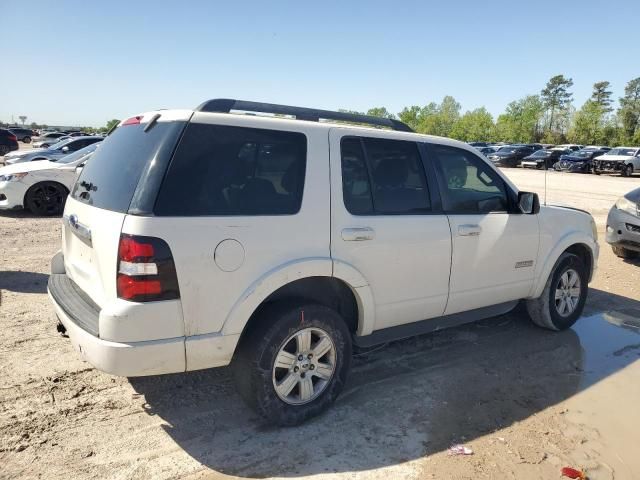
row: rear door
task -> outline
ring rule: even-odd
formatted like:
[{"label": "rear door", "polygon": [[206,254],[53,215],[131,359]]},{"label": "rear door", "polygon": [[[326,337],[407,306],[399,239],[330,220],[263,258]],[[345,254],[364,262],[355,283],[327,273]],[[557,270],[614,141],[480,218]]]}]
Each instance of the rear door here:
[{"label": "rear door", "polygon": [[140,116],[136,122],[120,126],[105,140],[84,168],[67,200],[63,220],[63,251],[67,275],[101,307],[117,297],[116,285],[117,252],[122,225],[135,195],[149,186],[149,182],[140,180],[149,178],[148,170],[158,167],[163,145],[170,143],[172,150],[185,124],[184,120],[160,119],[154,127],[145,132],[145,120]]},{"label": "rear door", "polygon": [[439,316],[443,314],[447,300],[451,252],[451,239],[448,221],[440,209],[439,200],[434,191],[435,184],[425,170],[427,159],[422,157],[420,148],[415,141],[396,139],[373,132],[363,135],[362,130],[335,127],[330,132],[332,211],[332,256],[335,261],[345,262],[359,271],[369,284],[373,294],[376,309],[374,330],[385,328]]},{"label": "rear door", "polygon": [[449,299],[445,314],[451,314],[524,298],[528,295],[533,283],[538,252],[539,230],[537,215],[526,215],[516,212],[514,194],[498,173],[480,157],[465,149],[443,145],[431,145],[429,150],[433,152],[436,161],[443,207],[448,216],[451,227],[453,247]]}]

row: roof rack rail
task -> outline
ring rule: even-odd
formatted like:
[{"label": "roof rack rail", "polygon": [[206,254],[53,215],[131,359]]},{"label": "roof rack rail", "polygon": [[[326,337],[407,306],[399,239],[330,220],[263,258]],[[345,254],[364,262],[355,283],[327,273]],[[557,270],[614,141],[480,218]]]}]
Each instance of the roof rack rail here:
[{"label": "roof rack rail", "polygon": [[213,99],[204,102],[196,108],[196,111],[205,112],[228,113],[233,110],[240,111],[275,114],[293,116],[297,119],[302,120],[319,122],[321,119],[342,121],[390,128],[397,131],[414,132],[409,126],[398,120],[365,115],[308,108],[266,103],[232,99]]}]

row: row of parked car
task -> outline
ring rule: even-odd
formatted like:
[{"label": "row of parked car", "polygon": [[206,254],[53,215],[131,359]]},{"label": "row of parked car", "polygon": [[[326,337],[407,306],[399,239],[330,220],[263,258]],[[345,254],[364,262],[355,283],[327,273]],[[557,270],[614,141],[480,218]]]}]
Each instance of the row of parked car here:
[{"label": "row of parked car", "polygon": [[473,142],[469,144],[476,148],[497,166],[504,167],[514,167],[521,166],[525,168],[552,169],[559,171],[563,171],[598,174],[606,172],[614,172],[619,173],[623,176],[631,176],[635,173],[640,171],[640,147],[612,147],[594,145],[588,146],[573,144],[556,145],[532,144],[492,145],[481,142]]},{"label": "row of parked car", "polygon": [[62,213],[67,196],[71,190],[82,168],[104,138],[96,136],[82,136],[65,138],[47,148],[17,151],[10,153],[4,157],[5,166],[0,169],[0,209],[10,209],[23,207],[38,215],[56,215]]},{"label": "row of parked car", "polygon": [[79,131],[47,131],[39,132],[35,130],[24,128],[11,127],[7,129],[0,129],[0,157],[8,153],[19,149],[19,142],[30,144],[35,148],[47,148],[60,141],[68,138],[86,136],[86,133]]}]

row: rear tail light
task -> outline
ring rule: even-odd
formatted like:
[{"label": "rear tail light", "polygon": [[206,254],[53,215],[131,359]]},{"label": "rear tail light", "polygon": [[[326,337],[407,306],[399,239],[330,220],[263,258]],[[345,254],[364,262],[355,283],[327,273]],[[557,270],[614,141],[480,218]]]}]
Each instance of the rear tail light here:
[{"label": "rear tail light", "polygon": [[13,141],[17,141],[17,136],[12,134],[11,134],[9,135],[8,136],[9,140]]},{"label": "rear tail light", "polygon": [[152,237],[122,234],[120,238],[118,253],[117,293],[119,298],[130,301],[143,302],[176,299],[180,298],[176,271],[172,255],[168,245],[164,240]]}]

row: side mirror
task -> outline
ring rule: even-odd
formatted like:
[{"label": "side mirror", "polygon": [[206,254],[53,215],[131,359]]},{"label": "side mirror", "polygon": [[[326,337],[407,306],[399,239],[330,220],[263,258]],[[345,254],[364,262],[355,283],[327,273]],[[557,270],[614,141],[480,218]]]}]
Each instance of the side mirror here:
[{"label": "side mirror", "polygon": [[63,146],[65,147],[62,147],[61,151],[65,153],[69,152],[69,147],[67,146]]},{"label": "side mirror", "polygon": [[539,213],[540,208],[540,204],[539,199],[537,194],[532,192],[518,192],[518,206],[520,210],[523,214],[535,214]]}]

